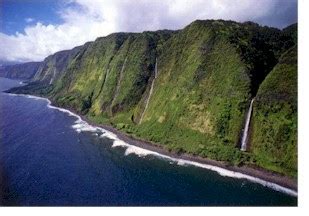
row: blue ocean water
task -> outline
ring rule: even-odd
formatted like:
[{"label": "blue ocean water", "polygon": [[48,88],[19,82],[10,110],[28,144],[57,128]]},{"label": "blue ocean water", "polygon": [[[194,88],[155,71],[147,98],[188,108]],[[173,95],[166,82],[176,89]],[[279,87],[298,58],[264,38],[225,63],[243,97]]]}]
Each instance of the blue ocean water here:
[{"label": "blue ocean water", "polygon": [[213,171],[192,166],[181,166],[176,163],[156,157],[152,155],[125,154],[126,149],[120,146],[112,147],[114,141],[107,137],[99,137],[97,132],[87,131],[79,131],[72,127],[76,123],[76,118],[58,110],[49,108],[47,101],[2,93],[2,91],[11,87],[20,85],[19,81],[0,78],[0,205],[29,206],[283,206],[297,206],[297,198],[271,189],[244,179],[239,179],[224,177]]}]

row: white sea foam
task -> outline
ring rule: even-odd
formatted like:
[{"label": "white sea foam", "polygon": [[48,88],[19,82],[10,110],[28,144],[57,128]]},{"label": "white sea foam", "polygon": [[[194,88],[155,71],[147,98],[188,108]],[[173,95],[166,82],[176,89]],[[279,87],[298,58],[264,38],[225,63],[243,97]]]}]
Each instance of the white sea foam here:
[{"label": "white sea foam", "polygon": [[72,126],[73,129],[77,129],[75,130],[79,132],[85,131],[90,132],[96,132],[98,131],[97,128],[92,126],[88,124],[83,122],[84,123],[76,123],[73,125]]},{"label": "white sea foam", "polygon": [[117,138],[115,138],[113,143],[112,148],[119,147],[119,146],[122,147],[126,148],[125,153],[124,153],[126,156],[132,154],[134,154],[140,157],[144,157],[148,155],[153,155],[158,156],[163,158],[166,156],[164,155],[160,155],[159,153],[149,150],[145,149],[132,145],[129,144]]},{"label": "white sea foam", "polygon": [[116,134],[113,133],[108,131],[101,128],[103,133],[100,137],[102,138],[106,138],[104,137],[114,140],[119,140]]},{"label": "white sea foam", "polygon": [[112,149],[113,148],[120,146],[123,147],[127,147],[130,145],[121,140],[117,139],[115,139],[112,145]]},{"label": "white sea foam", "polygon": [[130,145],[126,150],[125,153],[125,155],[134,154],[138,155],[140,157],[145,157],[145,156],[153,154],[153,152],[142,148]]},{"label": "white sea foam", "polygon": [[177,165],[184,166],[188,165],[182,160],[178,160],[177,163]]},{"label": "white sea foam", "polygon": [[41,100],[50,101],[48,99],[36,96],[24,94],[17,94],[11,93],[7,93],[8,95],[16,97],[24,97],[37,100]]},{"label": "white sea foam", "polygon": [[264,186],[272,189],[278,191],[288,194],[292,196],[297,196],[297,191],[281,186],[275,183],[265,181],[259,178],[247,175],[242,173],[236,172],[219,167],[187,160],[174,158],[166,155],[162,154],[149,150],[144,149],[127,143],[119,139],[116,134],[99,127],[92,126],[85,121],[78,115],[68,110],[58,107],[52,106],[50,100],[40,97],[29,95],[19,94],[15,94],[9,93],[9,95],[14,96],[22,96],[33,99],[38,100],[44,100],[48,102],[47,105],[50,108],[59,110],[77,118],[77,119],[71,127],[78,132],[84,131],[97,132],[102,132],[100,137],[104,138],[106,137],[113,140],[113,144],[112,147],[114,148],[118,146],[126,148],[125,155],[134,154],[138,155],[140,157],[144,157],[148,155],[152,155],[169,161],[170,165],[175,163],[181,166],[186,166],[190,165],[214,171],[222,176],[226,177],[230,177],[240,179],[246,179],[252,182],[260,184]]}]

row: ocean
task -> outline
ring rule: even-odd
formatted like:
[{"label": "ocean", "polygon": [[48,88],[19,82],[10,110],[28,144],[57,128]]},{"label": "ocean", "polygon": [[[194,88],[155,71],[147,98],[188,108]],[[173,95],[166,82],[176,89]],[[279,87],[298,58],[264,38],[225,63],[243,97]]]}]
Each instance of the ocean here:
[{"label": "ocean", "polygon": [[21,84],[20,81],[0,78],[0,205],[5,206],[297,206],[297,197],[264,186],[246,179],[227,177],[215,171],[174,160],[137,148],[131,147],[119,139],[113,134],[87,124],[70,112],[51,106],[47,100],[29,96],[7,94],[2,91]]}]

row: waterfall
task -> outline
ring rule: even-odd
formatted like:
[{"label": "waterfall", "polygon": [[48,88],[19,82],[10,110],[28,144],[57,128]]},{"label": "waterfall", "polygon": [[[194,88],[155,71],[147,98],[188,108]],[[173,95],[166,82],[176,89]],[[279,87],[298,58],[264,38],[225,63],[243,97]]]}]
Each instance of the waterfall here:
[{"label": "waterfall", "polygon": [[241,142],[241,151],[246,151],[247,148],[248,134],[250,123],[252,113],[252,109],[254,100],[254,97],[251,101],[250,105],[246,118],[245,126],[242,137]]},{"label": "waterfall", "polygon": [[145,113],[148,107],[151,96],[153,92],[153,89],[155,80],[157,77],[158,72],[157,71],[157,59],[156,57],[155,68],[155,75],[153,80],[152,81],[151,86],[148,97],[146,101],[146,104],[140,119],[139,124],[141,123]]},{"label": "waterfall", "polygon": [[[44,81],[48,73],[49,72],[45,72],[45,73],[42,79],[40,80],[43,81]],[[43,70],[42,69],[42,71],[43,71]],[[42,75],[42,72],[41,73]],[[39,78],[38,77],[38,79],[39,79]]]},{"label": "waterfall", "polygon": [[117,81],[117,85],[116,88],[111,104],[111,108],[119,94],[120,86],[121,82],[123,78],[123,71],[124,71],[127,60],[127,56],[124,61],[120,72],[119,77]]},{"label": "waterfall", "polygon": [[53,77],[51,79],[49,84],[53,84],[52,83],[55,77],[56,73],[55,69],[53,72]]}]

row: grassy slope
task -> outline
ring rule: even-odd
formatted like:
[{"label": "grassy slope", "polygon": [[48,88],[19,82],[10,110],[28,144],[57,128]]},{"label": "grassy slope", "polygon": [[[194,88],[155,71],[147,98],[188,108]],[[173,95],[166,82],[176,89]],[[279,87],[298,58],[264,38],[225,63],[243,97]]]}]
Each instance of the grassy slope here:
[{"label": "grassy slope", "polygon": [[253,129],[251,147],[257,165],[273,170],[295,176],[297,175],[297,49],[295,46],[282,55],[279,62],[276,66],[270,73],[260,87],[254,104],[253,121]]}]

